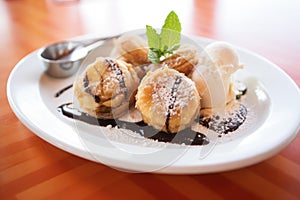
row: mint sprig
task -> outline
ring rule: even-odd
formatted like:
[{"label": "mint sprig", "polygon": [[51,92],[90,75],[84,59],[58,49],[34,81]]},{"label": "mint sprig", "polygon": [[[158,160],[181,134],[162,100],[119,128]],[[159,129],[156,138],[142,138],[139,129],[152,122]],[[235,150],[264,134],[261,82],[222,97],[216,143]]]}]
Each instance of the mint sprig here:
[{"label": "mint sprig", "polygon": [[174,11],[171,11],[166,18],[160,34],[158,34],[156,30],[151,26],[150,25],[146,25],[146,33],[148,40],[148,45],[150,50],[148,55],[148,59],[153,63],[158,63],[173,54],[174,51],[179,48],[180,44],[181,34],[181,24],[177,15]]}]

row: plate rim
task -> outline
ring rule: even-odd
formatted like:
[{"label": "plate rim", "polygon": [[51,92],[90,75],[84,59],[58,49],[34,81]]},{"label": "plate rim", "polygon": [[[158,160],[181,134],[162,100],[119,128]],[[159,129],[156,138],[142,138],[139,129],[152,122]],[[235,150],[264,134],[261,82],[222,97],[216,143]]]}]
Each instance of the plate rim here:
[{"label": "plate rim", "polygon": [[[294,130],[291,130],[292,134],[290,134],[289,141],[283,141],[279,148],[274,148],[268,151],[264,151],[264,152],[258,155],[252,157],[248,157],[228,163],[222,163],[223,168],[218,167],[213,170],[208,169],[202,166],[202,170],[199,170],[199,166],[190,165],[186,166],[168,166],[165,168],[160,169],[162,170],[151,172],[154,173],[183,174],[207,173],[224,171],[231,170],[251,165],[262,161],[276,154],[286,147],[293,139],[295,139],[299,132],[300,125],[300,121],[298,121],[298,125],[294,126]],[[55,142],[44,136],[45,132],[41,129],[28,122],[23,112],[21,112],[16,104],[11,91],[14,76],[21,67],[30,57],[35,55],[38,50],[35,50],[24,57],[17,63],[11,72],[7,81],[7,96],[9,104],[13,111],[22,123],[33,132],[33,133],[49,143],[61,149],[70,153],[92,161],[99,162],[94,160],[89,154],[85,152],[81,152],[81,149],[77,149],[76,153],[73,152],[72,148],[78,148],[75,146],[70,147],[66,146],[65,147],[63,142],[56,139],[57,138],[51,137],[57,142]],[[261,60],[271,66],[275,69],[284,77],[293,89],[298,92],[299,97],[300,91],[297,85],[294,81],[285,71],[275,64],[266,58],[251,51],[240,47],[236,46],[238,52],[242,51]],[[196,41],[201,40],[205,42],[209,42],[216,41],[211,39],[197,36],[192,36]],[[243,160],[242,164],[232,166],[233,163],[237,163]],[[78,36],[78,39],[86,37],[86,35]],[[109,166],[115,168],[119,168],[119,166]]]}]

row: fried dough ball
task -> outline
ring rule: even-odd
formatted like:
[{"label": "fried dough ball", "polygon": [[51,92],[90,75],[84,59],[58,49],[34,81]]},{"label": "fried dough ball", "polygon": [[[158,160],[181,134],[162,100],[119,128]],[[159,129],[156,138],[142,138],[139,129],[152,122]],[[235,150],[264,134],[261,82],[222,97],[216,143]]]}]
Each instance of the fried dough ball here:
[{"label": "fried dough ball", "polygon": [[150,63],[148,59],[148,53],[149,51],[146,42],[140,37],[136,35],[122,35],[122,36],[118,38],[115,42],[114,47],[110,55],[112,57],[119,59],[121,59],[128,63],[132,64],[134,69],[135,69],[141,79],[146,73],[144,69],[144,66]]},{"label": "fried dough ball", "polygon": [[180,72],[186,74],[184,75],[189,76],[192,71],[193,71],[195,66],[198,64],[198,60],[197,51],[195,47],[190,45],[184,45],[180,46],[178,50],[177,50],[169,57],[162,61],[162,65],[166,65],[170,68],[174,69]]},{"label": "fried dough ball", "polygon": [[194,82],[183,74],[173,69],[167,67],[163,67],[152,72],[148,72],[141,82],[136,96],[136,107],[142,114],[143,120],[149,125],[151,125],[155,128],[170,133],[176,133],[184,129],[192,123],[198,114],[200,107],[200,98],[196,88]]},{"label": "fried dough ball", "polygon": [[110,58],[105,58],[99,57],[95,62],[88,66],[86,70],[75,80],[74,85],[75,96],[78,102],[80,108],[92,116],[99,118],[117,118],[130,108],[128,107],[134,103],[134,97],[140,80],[130,64],[120,60],[114,60]]}]

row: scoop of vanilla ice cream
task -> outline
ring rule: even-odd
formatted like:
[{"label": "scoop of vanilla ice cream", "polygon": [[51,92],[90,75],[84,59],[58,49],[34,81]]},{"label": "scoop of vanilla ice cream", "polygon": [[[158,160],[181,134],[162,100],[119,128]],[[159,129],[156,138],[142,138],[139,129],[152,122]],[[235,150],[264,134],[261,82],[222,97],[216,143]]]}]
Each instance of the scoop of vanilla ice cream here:
[{"label": "scoop of vanilla ice cream", "polygon": [[191,78],[196,84],[196,86],[201,97],[201,107],[214,109],[215,112],[220,112],[225,111],[226,104],[231,101],[235,98],[235,94],[233,88],[234,81],[232,74],[239,69],[244,67],[240,63],[238,54],[232,45],[225,42],[213,42],[204,48],[204,51],[201,52],[199,58],[199,63],[196,67],[192,74]]}]

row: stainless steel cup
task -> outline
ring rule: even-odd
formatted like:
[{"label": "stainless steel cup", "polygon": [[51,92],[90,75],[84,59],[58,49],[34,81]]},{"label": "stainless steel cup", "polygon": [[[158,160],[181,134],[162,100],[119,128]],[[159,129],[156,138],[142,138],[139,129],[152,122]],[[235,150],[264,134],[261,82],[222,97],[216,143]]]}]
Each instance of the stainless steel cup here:
[{"label": "stainless steel cup", "polygon": [[52,44],[41,49],[38,53],[38,55],[45,67],[45,72],[49,75],[56,78],[63,78],[68,77],[76,73],[79,68],[82,61],[85,57],[84,53],[82,56],[73,57],[67,56],[71,53],[70,52],[74,51],[83,47],[83,45],[81,42],[67,41],[65,42],[61,42]]}]

